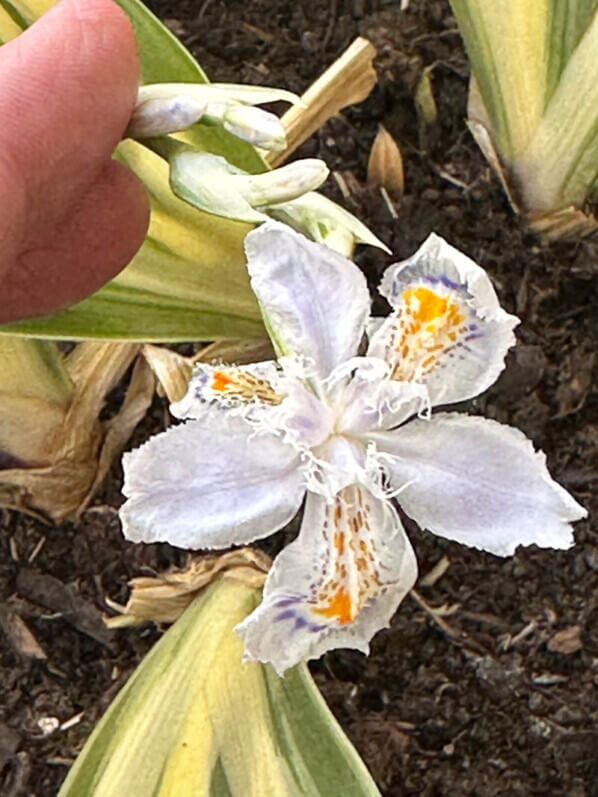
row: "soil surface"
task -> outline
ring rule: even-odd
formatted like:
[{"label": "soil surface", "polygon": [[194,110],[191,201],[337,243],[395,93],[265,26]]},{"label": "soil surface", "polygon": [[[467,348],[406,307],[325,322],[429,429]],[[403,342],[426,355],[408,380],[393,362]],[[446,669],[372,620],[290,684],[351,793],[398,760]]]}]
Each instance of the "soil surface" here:
[{"label": "soil surface", "polygon": [[[519,427],[546,452],[551,473],[587,507],[594,519],[576,525],[576,546],[565,553],[528,548],[505,560],[438,539],[407,522],[423,578],[443,559],[447,571],[416,587],[426,605],[445,609],[435,615],[413,597],[406,598],[389,629],[375,636],[370,657],[342,649],[328,654],[311,668],[331,708],[365,760],[384,795],[541,795],[598,796],[598,400],[595,366],[598,343],[598,248],[589,241],[544,245],[515,216],[467,130],[465,120],[468,67],[453,17],[445,0],[412,0],[402,12],[398,0],[217,0],[152,2],[154,9],[191,49],[213,80],[275,85],[302,93],[359,33],[376,44],[379,84],[368,100],[333,119],[296,154],[321,157],[344,178],[350,196],[343,198],[333,178],[325,191],[348,207],[392,247],[396,260],[409,254],[434,230],[488,269],[504,306],[523,320],[517,331],[519,342],[499,383],[467,409]],[[184,562],[184,554],[166,545],[138,546],[124,543],[119,528],[121,470],[115,465],[106,486],[79,523],[49,527],[25,516],[0,510],[0,606],[20,615],[48,658],[22,658],[3,635],[0,653],[0,793],[6,797],[55,795],[69,766],[102,712],[157,637],[156,629],[105,633],[98,619],[107,596],[124,604],[130,577]],[[381,194],[365,185],[368,153],[380,122],[396,137],[405,163],[405,191],[394,219]],[[416,87],[428,68],[438,119],[427,124],[417,112]],[[356,257],[374,287],[390,259],[378,251],[362,248]],[[165,404],[158,398],[131,443],[137,444],[166,425]],[[70,728],[52,732],[54,717],[61,723],[79,717]]]}]

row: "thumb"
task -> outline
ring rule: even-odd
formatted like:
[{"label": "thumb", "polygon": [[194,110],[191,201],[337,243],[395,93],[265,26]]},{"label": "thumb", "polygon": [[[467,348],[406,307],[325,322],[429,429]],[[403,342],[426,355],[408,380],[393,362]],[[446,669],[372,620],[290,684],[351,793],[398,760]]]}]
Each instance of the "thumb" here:
[{"label": "thumb", "polygon": [[134,33],[125,15],[111,0],[62,0],[21,36],[0,49],[0,171],[0,322],[47,312],[88,295],[113,276],[131,259],[144,237],[148,220],[148,203],[143,187],[132,174],[110,158],[126,127],[136,98],[139,70]]}]

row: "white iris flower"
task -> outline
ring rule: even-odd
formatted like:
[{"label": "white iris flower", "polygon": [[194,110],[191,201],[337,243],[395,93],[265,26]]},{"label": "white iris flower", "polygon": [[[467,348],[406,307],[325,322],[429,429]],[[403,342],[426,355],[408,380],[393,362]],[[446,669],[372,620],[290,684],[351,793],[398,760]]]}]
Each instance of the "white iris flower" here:
[{"label": "white iris flower", "polygon": [[125,536],[131,541],[166,541],[181,548],[204,549],[250,543],[283,527],[298,511],[307,493],[299,537],[276,558],[267,580],[261,605],[239,626],[247,659],[271,662],[278,672],[338,646],[367,650],[370,638],[389,621],[418,576],[415,555],[390,498],[395,495],[406,514],[435,534],[503,556],[512,554],[519,544],[568,549],[573,540],[569,522],[586,516],[585,510],[549,476],[544,457],[521,432],[490,420],[448,412],[430,413],[432,407],[468,400],[490,387],[502,370],[518,319],[502,310],[487,275],[478,265],[433,234],[412,257],[386,270],[380,290],[394,308],[388,318],[369,323],[371,335],[366,356],[357,355],[369,320],[370,300],[364,277],[352,262],[278,223],[268,222],[246,236],[249,275],[280,360],[241,367],[201,365],[192,378],[187,396],[170,409],[185,422],[155,437],[124,457],[126,502],[121,513]]}]

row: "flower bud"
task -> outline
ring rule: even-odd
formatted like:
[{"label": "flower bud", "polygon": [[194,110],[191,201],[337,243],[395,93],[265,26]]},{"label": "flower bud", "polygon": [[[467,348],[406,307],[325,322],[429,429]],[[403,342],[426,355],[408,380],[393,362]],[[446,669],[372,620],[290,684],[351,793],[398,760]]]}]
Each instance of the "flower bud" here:
[{"label": "flower bud", "polygon": [[267,216],[261,211],[272,205],[299,197],[304,193],[320,186],[328,174],[328,169],[323,161],[316,159],[300,160],[281,168],[255,175],[246,173],[228,163],[222,156],[187,150],[175,152],[170,159],[170,179],[173,190],[180,197],[201,210],[229,218],[254,223],[267,220]]},{"label": "flower bud", "polygon": [[314,239],[329,246],[345,256],[350,256],[355,243],[362,243],[377,247],[390,254],[388,247],[381,241],[361,222],[353,215],[331,200],[315,192],[311,191],[293,200],[267,207],[268,215],[288,224],[298,231],[305,233]]},{"label": "flower bud", "polygon": [[159,136],[184,130],[199,121],[206,111],[207,103],[186,95],[176,96],[144,100],[138,103],[134,110],[127,129],[127,136],[134,138],[145,138]]},{"label": "flower bud", "polygon": [[223,127],[230,133],[255,146],[272,151],[279,151],[284,150],[286,143],[286,136],[284,128],[279,118],[275,115],[255,107],[237,104],[227,106],[222,118]]},{"label": "flower bud", "polygon": [[262,207],[289,201],[301,196],[307,192],[317,189],[327,178],[329,170],[324,161],[314,158],[299,160],[274,170],[255,175],[237,175],[232,177],[233,183],[245,199],[254,207]]},{"label": "flower bud", "polygon": [[229,84],[161,83],[143,86],[139,89],[137,101],[127,132],[129,136],[137,138],[155,137],[184,130],[199,121],[206,124],[221,125],[230,133],[256,146],[276,151],[283,150],[286,144],[284,127],[277,116],[252,106],[267,102],[280,101],[301,104],[301,100],[294,94],[284,90],[258,86]]}]

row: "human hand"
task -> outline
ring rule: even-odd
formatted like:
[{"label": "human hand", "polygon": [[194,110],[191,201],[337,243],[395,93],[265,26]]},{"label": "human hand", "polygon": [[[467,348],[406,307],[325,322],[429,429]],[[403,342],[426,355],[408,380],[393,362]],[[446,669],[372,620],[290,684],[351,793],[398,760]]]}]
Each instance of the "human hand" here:
[{"label": "human hand", "polygon": [[139,66],[133,30],[124,13],[110,0],[62,0],[26,32],[0,49],[0,322],[48,313],[91,294],[128,264],[143,241],[149,218],[149,203],[142,184],[131,172],[110,157],[123,134],[135,103],[139,79]]}]

